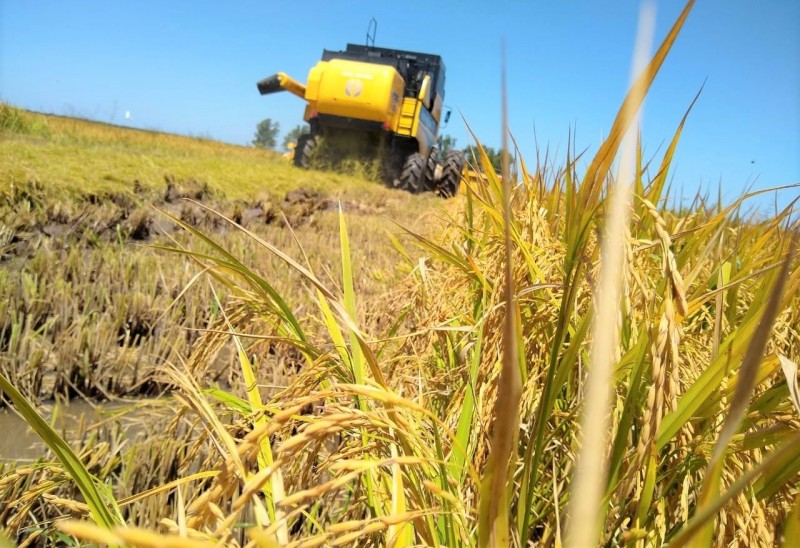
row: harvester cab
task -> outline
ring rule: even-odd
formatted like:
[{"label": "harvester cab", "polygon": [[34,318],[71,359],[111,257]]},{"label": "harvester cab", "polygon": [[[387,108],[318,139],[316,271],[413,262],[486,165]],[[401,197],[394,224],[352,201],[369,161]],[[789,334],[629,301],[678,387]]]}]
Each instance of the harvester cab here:
[{"label": "harvester cab", "polygon": [[294,150],[293,163],[307,169],[311,157],[323,138],[327,144],[356,141],[373,156],[380,160],[383,177],[392,186],[411,192],[436,191],[445,196],[454,196],[458,190],[465,161],[464,155],[457,151],[447,153],[439,166],[435,146],[443,112],[445,69],[441,56],[394,49],[348,44],[343,51],[323,51],[322,58],[309,72],[305,85],[281,72],[257,82],[258,91],[263,95],[286,90],[306,101],[304,118],[310,127],[310,133],[300,136]]}]

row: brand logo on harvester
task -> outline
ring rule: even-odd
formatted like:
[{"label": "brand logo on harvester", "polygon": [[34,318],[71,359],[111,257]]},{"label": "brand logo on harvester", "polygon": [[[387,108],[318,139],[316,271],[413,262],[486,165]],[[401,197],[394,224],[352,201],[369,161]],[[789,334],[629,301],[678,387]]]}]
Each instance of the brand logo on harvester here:
[{"label": "brand logo on harvester", "polygon": [[359,97],[363,90],[363,85],[362,81],[358,79],[352,78],[347,81],[345,85],[345,94],[350,97]]}]

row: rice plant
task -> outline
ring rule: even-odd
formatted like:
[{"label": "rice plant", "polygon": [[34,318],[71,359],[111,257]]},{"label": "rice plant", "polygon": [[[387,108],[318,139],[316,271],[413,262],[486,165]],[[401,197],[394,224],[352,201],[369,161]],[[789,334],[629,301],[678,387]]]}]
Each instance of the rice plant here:
[{"label": "rice plant", "polygon": [[[336,216],[339,262],[335,269],[316,263],[312,253],[291,254],[270,239],[220,214],[218,233],[194,226],[173,212],[169,219],[193,236],[168,247],[208,277],[218,314],[187,357],[165,366],[158,381],[171,388],[178,419],[165,429],[187,434],[176,449],[178,471],[162,484],[125,496],[113,485],[123,523],[91,517],[85,508],[68,520],[67,497],[55,498],[42,477],[37,484],[61,510],[50,533],[103,544],[272,546],[405,545],[560,545],[567,542],[609,545],[796,545],[800,534],[800,408],[796,363],[800,354],[800,264],[796,256],[799,233],[794,204],[766,219],[740,213],[750,194],[727,206],[698,199],[693,209],[675,211],[667,182],[686,116],[678,124],[669,147],[660,158],[643,158],[641,143],[632,140],[630,199],[620,201],[626,221],[609,233],[619,181],[613,161],[644,97],[693,5],[690,1],[628,93],[607,138],[582,174],[571,151],[561,165],[546,156],[529,165],[518,155],[516,174],[509,173],[507,149],[501,178],[479,144],[473,167],[479,178],[460,199],[442,206],[446,229],[438,233],[411,228],[393,242],[408,265],[384,295],[358,293],[357,273],[368,255],[356,255],[351,236],[355,222],[340,209]],[[203,372],[230,340],[235,348],[235,368],[228,383],[209,383]],[[606,243],[618,245],[617,299],[602,287],[608,263]],[[5,470],[0,488],[17,495],[30,470]],[[295,369],[278,390],[270,381],[272,369],[282,359]],[[595,470],[596,498],[575,487],[584,470]],[[219,234],[223,228],[246,235],[249,244],[232,250]],[[598,389],[607,392],[595,409],[606,418],[598,423],[583,417]],[[140,516],[124,507],[149,500],[170,501]],[[606,360],[607,376],[597,389],[586,378],[597,374],[597,359]],[[578,499],[585,496],[595,505],[593,516],[581,523]],[[266,270],[254,265],[260,255],[275,259]],[[591,436],[606,442],[587,456]],[[82,469],[63,467],[77,482]],[[6,525],[7,536],[30,539]]]}]

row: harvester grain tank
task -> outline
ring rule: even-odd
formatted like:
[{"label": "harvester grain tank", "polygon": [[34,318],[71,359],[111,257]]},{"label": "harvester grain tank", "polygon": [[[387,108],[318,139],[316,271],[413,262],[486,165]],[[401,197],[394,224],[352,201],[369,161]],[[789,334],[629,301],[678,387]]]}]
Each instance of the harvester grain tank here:
[{"label": "harvester grain tank", "polygon": [[465,161],[464,154],[456,150],[443,155],[441,167],[437,163],[438,155],[435,148],[439,128],[442,121],[445,83],[445,69],[441,56],[402,50],[348,44],[344,51],[323,51],[322,58],[309,72],[305,85],[281,72],[257,82],[258,91],[263,95],[286,90],[306,101],[304,120],[310,125],[310,133],[301,136],[295,146],[293,160],[295,165],[306,168],[321,140],[331,144],[355,139],[375,157],[379,158],[384,179],[393,186],[411,192],[436,191],[445,197],[457,194]]}]

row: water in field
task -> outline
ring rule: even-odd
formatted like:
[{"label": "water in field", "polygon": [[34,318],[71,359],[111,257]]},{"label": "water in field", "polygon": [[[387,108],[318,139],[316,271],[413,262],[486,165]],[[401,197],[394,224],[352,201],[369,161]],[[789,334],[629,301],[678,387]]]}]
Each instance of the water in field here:
[{"label": "water in field", "polygon": [[[72,445],[73,449],[77,449],[79,437],[90,435],[94,429],[109,425],[113,422],[119,422],[124,436],[129,439],[147,432],[143,420],[144,416],[148,413],[147,400],[134,403],[118,402],[100,404],[81,401],[74,401],[68,404],[46,404],[40,407],[39,411],[52,427]],[[0,462],[16,462],[21,464],[33,461],[44,456],[47,451],[45,444],[20,415],[8,409],[0,409]]]}]

